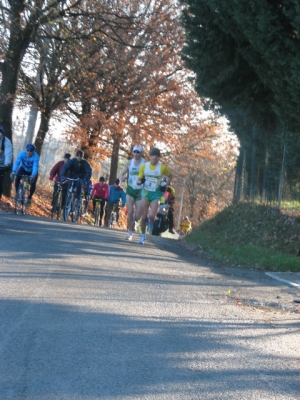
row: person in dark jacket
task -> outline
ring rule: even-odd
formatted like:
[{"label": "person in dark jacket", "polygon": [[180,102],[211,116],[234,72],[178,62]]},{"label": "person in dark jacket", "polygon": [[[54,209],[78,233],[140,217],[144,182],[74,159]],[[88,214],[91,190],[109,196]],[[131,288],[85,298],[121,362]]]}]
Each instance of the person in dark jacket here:
[{"label": "person in dark jacket", "polygon": [[[68,172],[69,174],[69,179],[78,179],[76,182],[76,195],[77,205],[80,201],[80,197],[83,183],[86,184],[90,179],[92,174],[92,170],[90,165],[87,160],[83,159],[83,153],[80,149],[76,153],[76,157],[73,158],[66,163],[64,165],[61,171],[61,180],[65,180]],[[69,188],[72,184],[71,180],[68,186]]]},{"label": "person in dark jacket", "polygon": [[49,180],[54,181],[54,185],[53,198],[54,201],[54,196],[57,191],[57,183],[61,183],[62,193],[62,205],[64,204],[67,190],[68,183],[67,181],[63,182],[61,182],[61,178],[60,174],[65,163],[69,161],[71,157],[71,154],[67,153],[66,153],[63,158],[64,159],[60,161],[55,164],[50,171],[49,178]]},{"label": "person in dark jacket", "polygon": [[5,172],[9,170],[11,165],[13,152],[12,149],[12,144],[10,140],[6,137],[4,135],[4,130],[2,126],[0,126],[0,199],[1,199],[3,191],[3,187],[4,177]]}]

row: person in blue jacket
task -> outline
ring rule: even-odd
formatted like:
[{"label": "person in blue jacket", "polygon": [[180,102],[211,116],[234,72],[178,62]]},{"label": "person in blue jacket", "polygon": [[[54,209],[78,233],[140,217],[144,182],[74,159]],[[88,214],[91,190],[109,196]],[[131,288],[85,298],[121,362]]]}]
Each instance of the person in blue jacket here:
[{"label": "person in blue jacket", "polygon": [[35,151],[36,147],[32,144],[27,144],[26,149],[20,152],[19,153],[16,159],[12,169],[11,178],[13,181],[15,177],[15,186],[16,194],[21,178],[21,176],[24,175],[30,176],[31,180],[30,193],[28,199],[27,205],[30,206],[32,197],[36,189],[36,183],[38,178],[39,164],[39,156]]},{"label": "person in blue jacket", "polygon": [[107,228],[109,226],[108,225],[111,213],[113,209],[114,205],[117,205],[116,210],[116,221],[118,222],[119,218],[119,214],[120,208],[119,203],[120,205],[120,200],[122,200],[122,205],[123,207],[126,203],[126,194],[124,190],[120,184],[120,180],[116,179],[115,183],[109,187],[110,191],[110,194],[108,200],[106,218],[105,224]]}]

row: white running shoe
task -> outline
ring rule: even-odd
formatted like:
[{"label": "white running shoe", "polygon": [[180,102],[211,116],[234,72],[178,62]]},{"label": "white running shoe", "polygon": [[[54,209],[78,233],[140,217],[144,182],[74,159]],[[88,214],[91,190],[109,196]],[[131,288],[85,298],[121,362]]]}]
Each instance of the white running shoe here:
[{"label": "white running shoe", "polygon": [[125,240],[131,241],[132,239],[132,234],[128,232],[125,238]]},{"label": "white running shoe", "polygon": [[144,244],[144,243],[146,239],[146,234],[142,234],[138,242],[138,244]]}]

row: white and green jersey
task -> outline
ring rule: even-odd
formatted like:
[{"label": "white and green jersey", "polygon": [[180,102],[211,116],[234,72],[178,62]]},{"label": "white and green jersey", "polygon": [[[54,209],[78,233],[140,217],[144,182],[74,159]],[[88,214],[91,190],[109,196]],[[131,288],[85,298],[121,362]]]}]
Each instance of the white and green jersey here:
[{"label": "white and green jersey", "polygon": [[161,169],[162,163],[158,162],[158,163],[155,168],[156,169],[151,169],[150,166],[150,161],[145,164],[144,174],[145,178],[144,189],[148,191],[153,192],[157,190],[160,185],[162,177],[162,174]]},{"label": "white and green jersey", "polygon": [[141,157],[139,165],[137,167],[134,163],[135,160],[133,158],[131,161],[128,170],[128,185],[132,187],[132,188],[136,190],[140,190],[142,189],[142,185],[139,185],[135,182],[137,181],[140,167],[145,163],[145,159]]}]

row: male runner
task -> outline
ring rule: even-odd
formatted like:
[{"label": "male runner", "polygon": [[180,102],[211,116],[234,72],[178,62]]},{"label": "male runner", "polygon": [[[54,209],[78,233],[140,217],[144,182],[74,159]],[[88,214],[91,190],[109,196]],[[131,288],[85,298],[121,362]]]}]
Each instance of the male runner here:
[{"label": "male runner", "polygon": [[138,221],[140,217],[140,209],[141,199],[142,185],[138,185],[137,182],[139,170],[140,168],[145,162],[144,158],[142,158],[142,146],[134,146],[132,152],[133,150],[133,158],[127,161],[121,174],[120,179],[123,183],[127,177],[128,183],[126,191],[126,203],[128,212],[127,213],[127,226],[128,232],[126,236],[126,240],[132,240],[132,233],[135,220]]},{"label": "male runner", "polygon": [[[142,234],[138,243],[143,245],[146,238],[146,225],[148,217],[150,222],[148,230],[151,234],[153,225],[159,206],[159,202],[162,194],[170,183],[172,178],[171,172],[165,164],[159,162],[160,156],[160,150],[157,148],[153,148],[150,153],[150,162],[143,164],[140,168],[138,176],[137,184],[143,183],[141,206],[141,218],[142,216],[141,224]],[[165,184],[161,185],[163,178],[166,178]],[[149,215],[147,214],[149,209]]]}]

